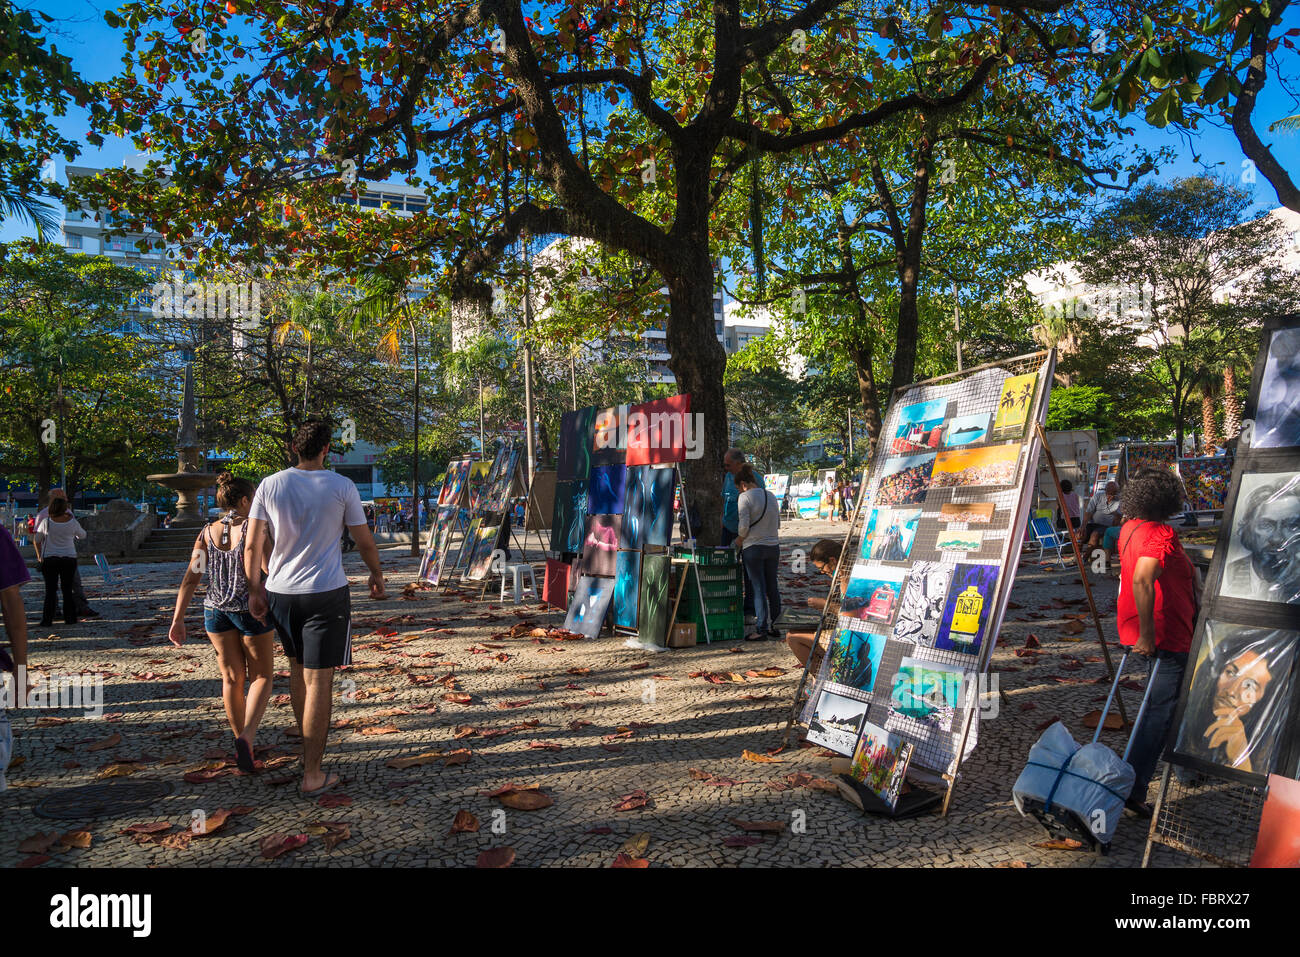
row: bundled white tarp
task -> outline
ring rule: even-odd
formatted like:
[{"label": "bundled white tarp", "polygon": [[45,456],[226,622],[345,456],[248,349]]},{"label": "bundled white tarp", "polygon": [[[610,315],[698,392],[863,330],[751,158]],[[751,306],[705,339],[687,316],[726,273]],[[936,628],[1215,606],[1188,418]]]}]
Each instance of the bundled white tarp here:
[{"label": "bundled white tarp", "polygon": [[1050,811],[1064,809],[1076,814],[1100,842],[1110,843],[1134,783],[1134,769],[1106,745],[1096,742],[1081,747],[1061,722],[1057,721],[1046,730],[1031,749],[1026,766],[1014,784],[1013,801],[1022,815],[1026,814],[1025,799],[1037,801]]}]

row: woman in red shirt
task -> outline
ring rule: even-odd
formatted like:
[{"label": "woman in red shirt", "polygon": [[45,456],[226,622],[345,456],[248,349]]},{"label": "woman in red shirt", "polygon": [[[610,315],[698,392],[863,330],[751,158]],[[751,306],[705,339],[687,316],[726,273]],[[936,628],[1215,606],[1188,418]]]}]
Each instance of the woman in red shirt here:
[{"label": "woman in red shirt", "polygon": [[1197,577],[1175,529],[1166,520],[1183,511],[1184,489],[1180,478],[1165,469],[1143,469],[1133,476],[1123,490],[1121,512],[1127,519],[1119,533],[1120,587],[1117,608],[1117,624],[1121,643],[1144,658],[1149,668],[1156,659],[1160,663],[1141,728],[1137,729],[1129,757],[1136,779],[1127,806],[1140,816],[1149,818],[1152,812],[1146,801],[1148,786],[1171,726],[1187,661],[1197,609]]}]

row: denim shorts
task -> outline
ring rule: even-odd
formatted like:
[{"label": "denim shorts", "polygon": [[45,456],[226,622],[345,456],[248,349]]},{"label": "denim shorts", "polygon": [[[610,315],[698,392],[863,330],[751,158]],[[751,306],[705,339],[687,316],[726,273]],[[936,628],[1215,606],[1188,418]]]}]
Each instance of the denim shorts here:
[{"label": "denim shorts", "polygon": [[273,625],[258,620],[247,611],[240,612],[226,611],[204,607],[204,627],[208,633],[220,633],[236,631],[245,636],[256,636],[274,631]]}]

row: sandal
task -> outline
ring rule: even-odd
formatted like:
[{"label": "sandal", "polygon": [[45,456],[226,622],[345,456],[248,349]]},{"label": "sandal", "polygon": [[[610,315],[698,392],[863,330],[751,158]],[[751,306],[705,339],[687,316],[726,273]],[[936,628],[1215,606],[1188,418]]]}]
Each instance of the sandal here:
[{"label": "sandal", "polygon": [[240,770],[250,774],[255,773],[256,769],[252,750],[246,741],[241,738],[236,738],[235,743],[236,763]]},{"label": "sandal", "polygon": [[766,634],[757,631],[755,631],[745,636],[745,641],[760,641],[765,640]]}]

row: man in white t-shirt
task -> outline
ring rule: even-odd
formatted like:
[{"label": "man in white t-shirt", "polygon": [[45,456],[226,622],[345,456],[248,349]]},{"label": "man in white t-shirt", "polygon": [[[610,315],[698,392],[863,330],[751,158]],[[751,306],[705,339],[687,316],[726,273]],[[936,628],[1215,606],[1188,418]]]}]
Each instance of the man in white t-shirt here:
[{"label": "man in white t-shirt", "polygon": [[[259,484],[250,507],[245,562],[251,615],[261,620],[272,619],[291,664],[291,701],[302,732],[304,773],[301,789],[305,796],[315,796],[338,783],[338,775],[323,772],[321,765],[331,715],[333,670],[350,662],[350,597],[347,576],[343,568],[340,540],[346,526],[370,572],[370,598],[378,600],[386,597],[379,556],[354,482],[324,467],[332,435],[328,422],[310,422],[300,427],[291,444],[299,464],[269,476]],[[268,573],[264,584],[261,569],[266,555]]]}]

